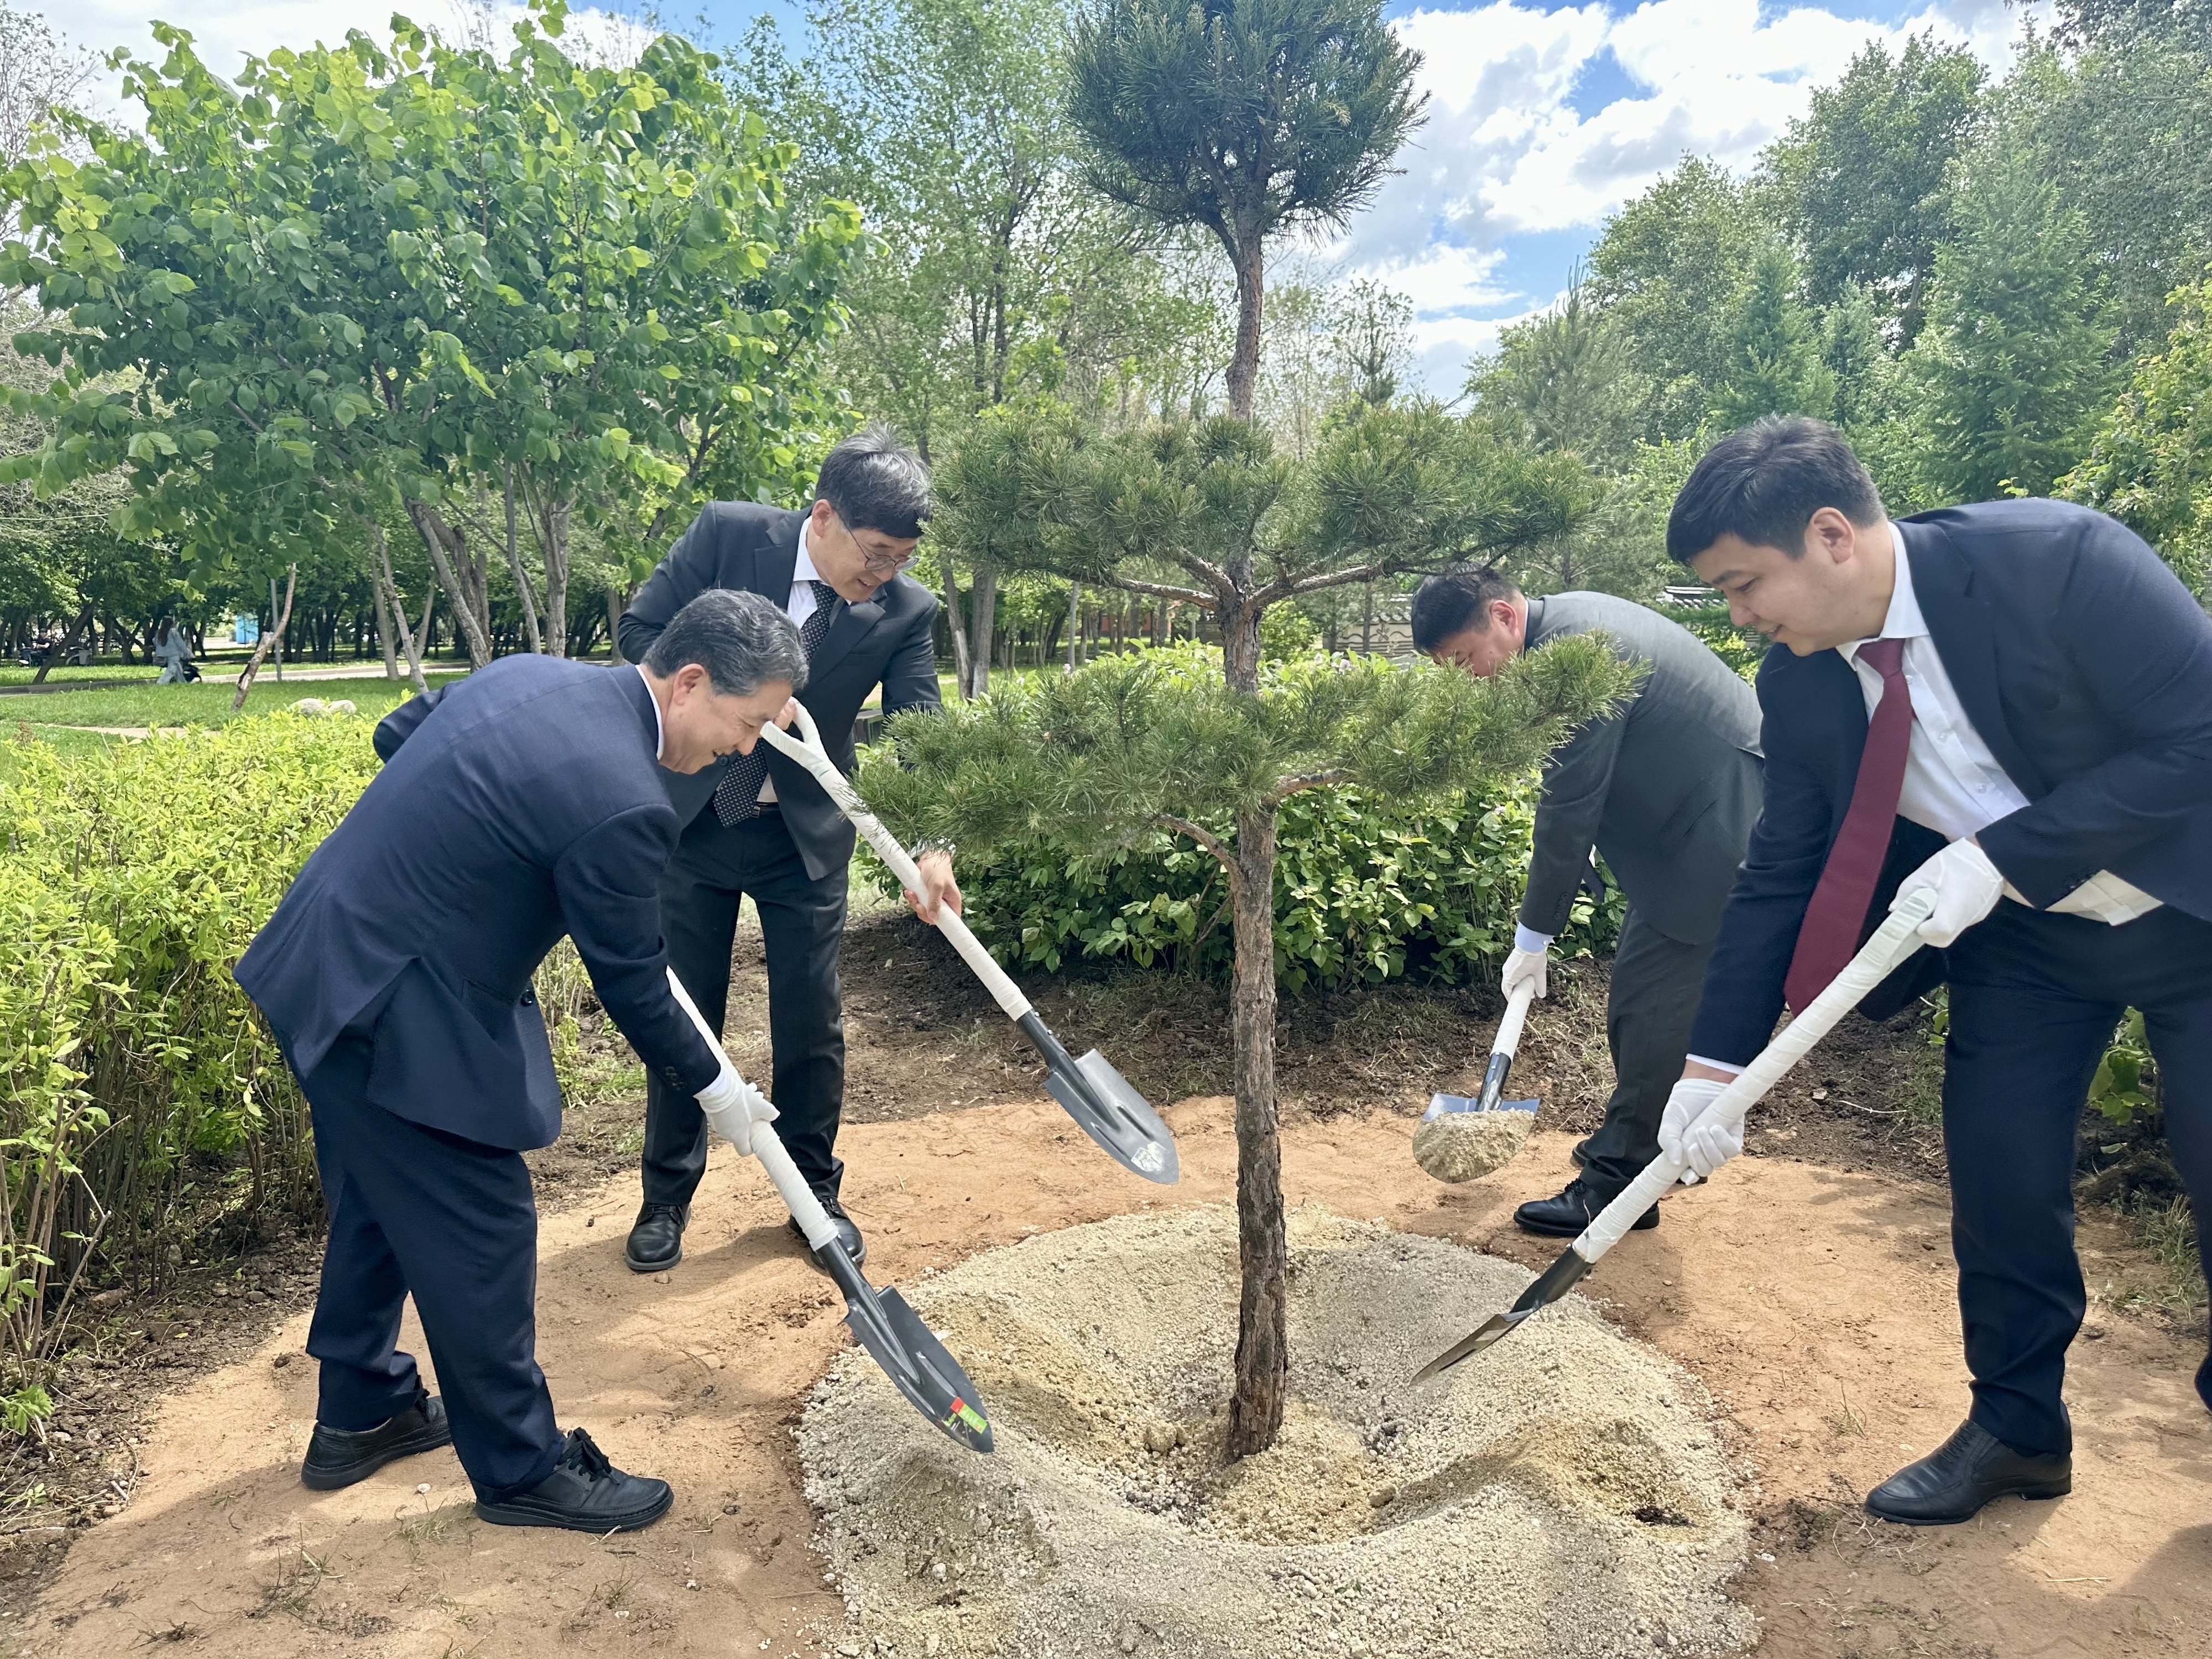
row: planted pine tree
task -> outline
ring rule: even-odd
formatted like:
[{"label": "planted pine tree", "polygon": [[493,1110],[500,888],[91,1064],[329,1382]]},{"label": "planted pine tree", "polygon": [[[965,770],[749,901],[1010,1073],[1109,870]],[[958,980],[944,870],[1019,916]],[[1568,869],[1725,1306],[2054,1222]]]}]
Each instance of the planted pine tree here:
[{"label": "planted pine tree", "polygon": [[939,476],[947,506],[932,534],[989,531],[1009,561],[1197,605],[1219,626],[1223,651],[1105,657],[1072,674],[1036,676],[960,709],[893,722],[890,745],[863,763],[860,789],[888,817],[974,848],[1043,834],[1080,849],[1103,851],[1164,830],[1189,840],[1220,862],[1230,884],[1236,960],[1232,998],[1242,1293],[1227,1450],[1237,1458],[1271,1446],[1282,1422],[1286,1372],[1284,1280],[1286,1256],[1273,1049],[1276,997],[1273,906],[1278,810],[1299,792],[1349,787],[1412,800],[1471,787],[1529,766],[1628,688],[1629,674],[1595,640],[1568,640],[1523,658],[1489,682],[1422,665],[1316,657],[1263,664],[1259,630],[1267,608],[1337,583],[1364,580],[1561,530],[1582,507],[1570,477],[1499,449],[1432,410],[1377,410],[1342,426],[1308,474],[1297,475],[1274,457],[1263,431],[1237,420],[1159,427],[1103,439],[1043,417],[998,422]]}]

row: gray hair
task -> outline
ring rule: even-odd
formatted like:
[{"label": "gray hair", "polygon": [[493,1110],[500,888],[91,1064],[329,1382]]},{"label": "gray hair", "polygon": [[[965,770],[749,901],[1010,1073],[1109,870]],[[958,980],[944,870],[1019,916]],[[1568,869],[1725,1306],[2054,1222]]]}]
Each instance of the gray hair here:
[{"label": "gray hair", "polygon": [[930,474],[927,464],[887,426],[873,424],[837,443],[824,460],[817,477],[814,497],[827,501],[849,531],[871,530],[899,539],[918,538],[932,511]]},{"label": "gray hair", "polygon": [[787,681],[794,691],[805,687],[809,665],[798,629],[782,609],[758,593],[726,589],[708,589],[685,604],[667,623],[646,653],[644,665],[654,676],[666,679],[692,663],[704,667],[715,693],[728,696],[746,696],[769,682]]}]

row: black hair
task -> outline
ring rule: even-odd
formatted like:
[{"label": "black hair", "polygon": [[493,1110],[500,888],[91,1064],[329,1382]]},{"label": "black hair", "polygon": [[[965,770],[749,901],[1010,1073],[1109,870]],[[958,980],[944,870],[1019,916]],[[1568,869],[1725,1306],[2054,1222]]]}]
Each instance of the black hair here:
[{"label": "black hair", "polygon": [[1667,551],[1685,565],[1729,533],[1753,545],[1777,547],[1791,558],[1802,556],[1805,530],[1814,514],[1822,507],[1834,507],[1856,526],[1879,525],[1887,514],[1871,477],[1840,433],[1826,422],[1810,417],[1768,416],[1719,440],[1699,460],[1674,501],[1667,527]]},{"label": "black hair", "polygon": [[1516,598],[1522,590],[1493,565],[1462,565],[1427,576],[1418,587],[1412,600],[1410,617],[1414,648],[1425,654],[1432,653],[1446,641],[1471,628],[1486,629],[1489,626],[1489,605],[1496,600]]},{"label": "black hair", "polygon": [[887,426],[872,425],[837,443],[826,457],[817,476],[814,498],[827,501],[849,531],[871,530],[897,539],[916,539],[931,514],[931,479],[927,464]]},{"label": "black hair", "polygon": [[705,668],[714,692],[726,696],[746,696],[772,680],[787,682],[795,692],[807,683],[808,663],[799,630],[784,611],[768,599],[750,592],[715,588],[702,592],[679,609],[647,649],[643,665],[664,680],[695,662]]}]

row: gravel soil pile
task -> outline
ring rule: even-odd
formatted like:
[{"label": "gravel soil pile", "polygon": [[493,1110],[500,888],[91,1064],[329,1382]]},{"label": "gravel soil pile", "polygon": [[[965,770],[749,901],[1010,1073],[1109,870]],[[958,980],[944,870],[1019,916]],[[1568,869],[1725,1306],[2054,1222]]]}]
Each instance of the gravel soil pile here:
[{"label": "gravel soil pile", "polygon": [[1202,1656],[1210,1659],[1315,1655],[1616,1659],[1639,1652],[1723,1653],[1749,1644],[1755,1624],[1722,1588],[1744,1561],[1747,1532],[1702,1393],[1687,1376],[1571,1297],[1486,1353],[1418,1389],[1407,1379],[1427,1358],[1519,1294],[1530,1273],[1445,1241],[1387,1231],[1310,1208],[1292,1218],[1290,1324],[1293,1398],[1281,1439],[1269,1452],[1224,1468],[1222,1450],[1236,1322],[1233,1214],[1212,1207],[1114,1218],[991,1251],[914,1289],[913,1299],[969,1370],[995,1423],[996,1455],[966,1454],[921,1420],[865,1358],[848,1352],[814,1392],[799,1437],[825,1547],[852,1620],[843,1651],[905,1656]]},{"label": "gravel soil pile", "polygon": [[1534,1122],[1534,1113],[1516,1109],[1449,1113],[1421,1121],[1412,1141],[1414,1158],[1425,1173],[1448,1183],[1465,1182],[1488,1175],[1513,1159],[1526,1145]]}]

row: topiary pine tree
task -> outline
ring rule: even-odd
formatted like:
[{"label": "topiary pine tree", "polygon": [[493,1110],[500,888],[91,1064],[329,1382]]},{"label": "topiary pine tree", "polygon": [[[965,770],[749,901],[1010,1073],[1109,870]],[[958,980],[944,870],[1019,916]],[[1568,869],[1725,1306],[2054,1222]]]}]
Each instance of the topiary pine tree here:
[{"label": "topiary pine tree", "polygon": [[1091,151],[1085,177],[1103,193],[1167,226],[1200,226],[1218,240],[1236,273],[1239,321],[1226,384],[1230,413],[1249,420],[1260,354],[1265,240],[1279,230],[1303,225],[1340,225],[1373,196],[1401,143],[1420,121],[1424,99],[1412,89],[1419,59],[1382,24],[1378,0],[1097,0],[1079,16],[1073,52],[1069,116]]},{"label": "topiary pine tree", "polygon": [[893,721],[890,747],[864,762],[859,786],[885,816],[975,848],[1039,834],[1097,849],[1164,831],[1192,840],[1221,863],[1231,885],[1236,963],[1232,998],[1242,1293],[1227,1451],[1235,1459],[1272,1445],[1282,1422],[1287,1374],[1284,1281],[1287,1259],[1273,1071],[1276,822],[1281,802],[1302,790],[1347,786],[1414,799],[1462,788],[1527,767],[1627,688],[1631,674],[1595,641],[1566,641],[1519,660],[1486,683],[1443,670],[1313,657],[1263,669],[1258,642],[1267,607],[1339,583],[1361,581],[1569,530],[1583,501],[1560,457],[1534,463],[1431,408],[1372,410],[1341,425],[1303,476],[1276,458],[1264,430],[1233,418],[1099,437],[1047,416],[994,419],[939,475],[945,501],[931,535],[987,534],[1008,562],[1193,604],[1216,618],[1224,641],[1219,666],[1188,658],[1106,657],[1073,674],[1037,676],[956,711]]}]

